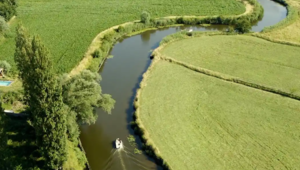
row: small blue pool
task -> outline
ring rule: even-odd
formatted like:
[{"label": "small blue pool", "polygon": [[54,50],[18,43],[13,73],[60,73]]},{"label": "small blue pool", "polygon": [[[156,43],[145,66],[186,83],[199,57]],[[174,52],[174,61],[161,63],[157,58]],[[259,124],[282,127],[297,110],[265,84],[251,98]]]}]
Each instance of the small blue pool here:
[{"label": "small blue pool", "polygon": [[0,79],[0,86],[8,86],[13,82],[11,81],[1,81]]}]

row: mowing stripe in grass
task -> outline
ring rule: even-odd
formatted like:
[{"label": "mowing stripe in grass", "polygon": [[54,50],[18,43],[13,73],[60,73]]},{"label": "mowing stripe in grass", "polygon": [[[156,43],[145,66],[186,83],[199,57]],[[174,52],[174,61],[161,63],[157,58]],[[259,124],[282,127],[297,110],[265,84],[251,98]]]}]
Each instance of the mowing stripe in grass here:
[{"label": "mowing stripe in grass", "polygon": [[172,169],[258,169],[271,169],[275,167],[280,169],[300,167],[298,160],[299,140],[299,124],[297,121],[299,117],[299,102],[289,98],[283,98],[276,95],[237,84],[228,82],[198,73],[178,65],[154,58],[149,70],[143,75],[143,79],[135,101],[136,111],[137,123],[143,130],[143,138],[147,141],[146,143],[154,148],[156,154],[161,155],[163,159],[169,163]]}]

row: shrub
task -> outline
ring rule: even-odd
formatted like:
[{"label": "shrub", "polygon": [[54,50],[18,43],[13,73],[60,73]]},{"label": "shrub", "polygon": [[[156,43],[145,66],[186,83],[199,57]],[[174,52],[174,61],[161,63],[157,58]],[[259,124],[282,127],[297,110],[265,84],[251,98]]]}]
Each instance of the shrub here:
[{"label": "shrub", "polygon": [[98,48],[98,50],[94,51],[92,55],[94,59],[95,58],[99,58],[101,55],[102,50],[101,52]]},{"label": "shrub", "polygon": [[9,104],[13,104],[16,101],[23,101],[23,96],[24,98],[23,91],[10,91],[5,93],[1,96],[1,98],[3,103]]},{"label": "shrub", "polygon": [[121,33],[125,32],[125,30],[124,26],[119,26],[116,31],[116,32]]},{"label": "shrub", "polygon": [[141,15],[141,22],[145,24],[149,24],[150,22],[150,18],[151,18],[149,13],[145,11],[143,11]]},{"label": "shrub", "polygon": [[16,15],[16,4],[15,0],[0,0],[0,16],[4,17],[7,22],[12,16]]},{"label": "shrub", "polygon": [[240,33],[247,33],[251,30],[251,26],[252,27],[250,22],[248,20],[244,19],[240,20],[238,20],[236,26],[235,25],[235,30]]},{"label": "shrub", "polygon": [[4,33],[3,34],[9,29],[8,25],[5,20],[1,15],[0,17],[0,33]]},{"label": "shrub", "polygon": [[9,72],[11,68],[11,66],[7,61],[3,60],[5,61],[0,61],[0,68],[3,68],[4,69],[4,73],[7,73],[5,74],[9,73]]}]

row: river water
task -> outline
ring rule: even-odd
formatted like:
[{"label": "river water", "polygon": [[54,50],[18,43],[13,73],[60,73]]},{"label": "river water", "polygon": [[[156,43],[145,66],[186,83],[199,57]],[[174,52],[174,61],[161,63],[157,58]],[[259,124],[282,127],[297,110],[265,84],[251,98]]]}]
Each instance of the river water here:
[{"label": "river water", "polygon": [[[104,93],[111,94],[116,101],[115,107],[110,115],[105,113],[101,110],[97,110],[99,117],[94,125],[86,126],[81,126],[81,140],[87,155],[87,158],[92,170],[157,170],[162,169],[150,158],[144,154],[134,154],[133,147],[128,144],[127,137],[134,133],[128,124],[132,121],[133,109],[133,102],[136,91],[142,78],[142,74],[146,71],[151,62],[149,57],[152,50],[158,46],[163,37],[181,30],[182,29],[193,28],[193,30],[207,31],[222,30],[227,28],[227,26],[214,26],[206,27],[193,26],[187,27],[168,28],[149,31],[130,37],[121,40],[115,45],[111,51],[113,58],[106,60],[99,72],[102,77],[101,86]],[[286,17],[287,12],[286,8],[270,0],[258,0],[264,8],[264,16],[262,20],[258,22],[252,27],[252,31],[260,31],[265,27],[274,25]],[[121,151],[114,150],[113,141],[117,138],[122,138],[125,148]]]}]

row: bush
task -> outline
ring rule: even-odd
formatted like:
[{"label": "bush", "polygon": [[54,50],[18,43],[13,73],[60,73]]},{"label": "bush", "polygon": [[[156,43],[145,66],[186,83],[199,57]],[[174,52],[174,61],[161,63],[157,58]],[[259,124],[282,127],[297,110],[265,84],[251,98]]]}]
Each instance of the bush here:
[{"label": "bush", "polygon": [[248,20],[244,19],[237,21],[237,23],[235,27],[235,30],[240,33],[247,33],[251,30],[251,26],[252,27],[250,22]]},{"label": "bush", "polygon": [[9,72],[11,68],[11,66],[7,61],[3,60],[5,61],[0,61],[0,68],[3,68],[4,69],[4,73],[6,74],[9,73]]},{"label": "bush", "polygon": [[92,58],[97,58],[101,57],[102,51],[101,52],[98,48],[98,50],[94,51],[92,55],[94,57]]},{"label": "bush", "polygon": [[8,24],[7,24],[5,20],[1,15],[0,17],[0,33],[4,33],[3,34],[8,30],[9,30]]},{"label": "bush", "polygon": [[23,101],[23,96],[24,98],[23,91],[10,91],[5,93],[1,96],[1,98],[3,103],[9,104],[13,104],[16,101]]},{"label": "bush", "polygon": [[12,16],[16,15],[16,4],[15,0],[0,0],[0,16],[4,17],[7,22]]},{"label": "bush", "polygon": [[141,15],[141,22],[145,24],[149,24],[150,22],[150,20],[151,18],[149,13],[145,11],[143,11]]}]

